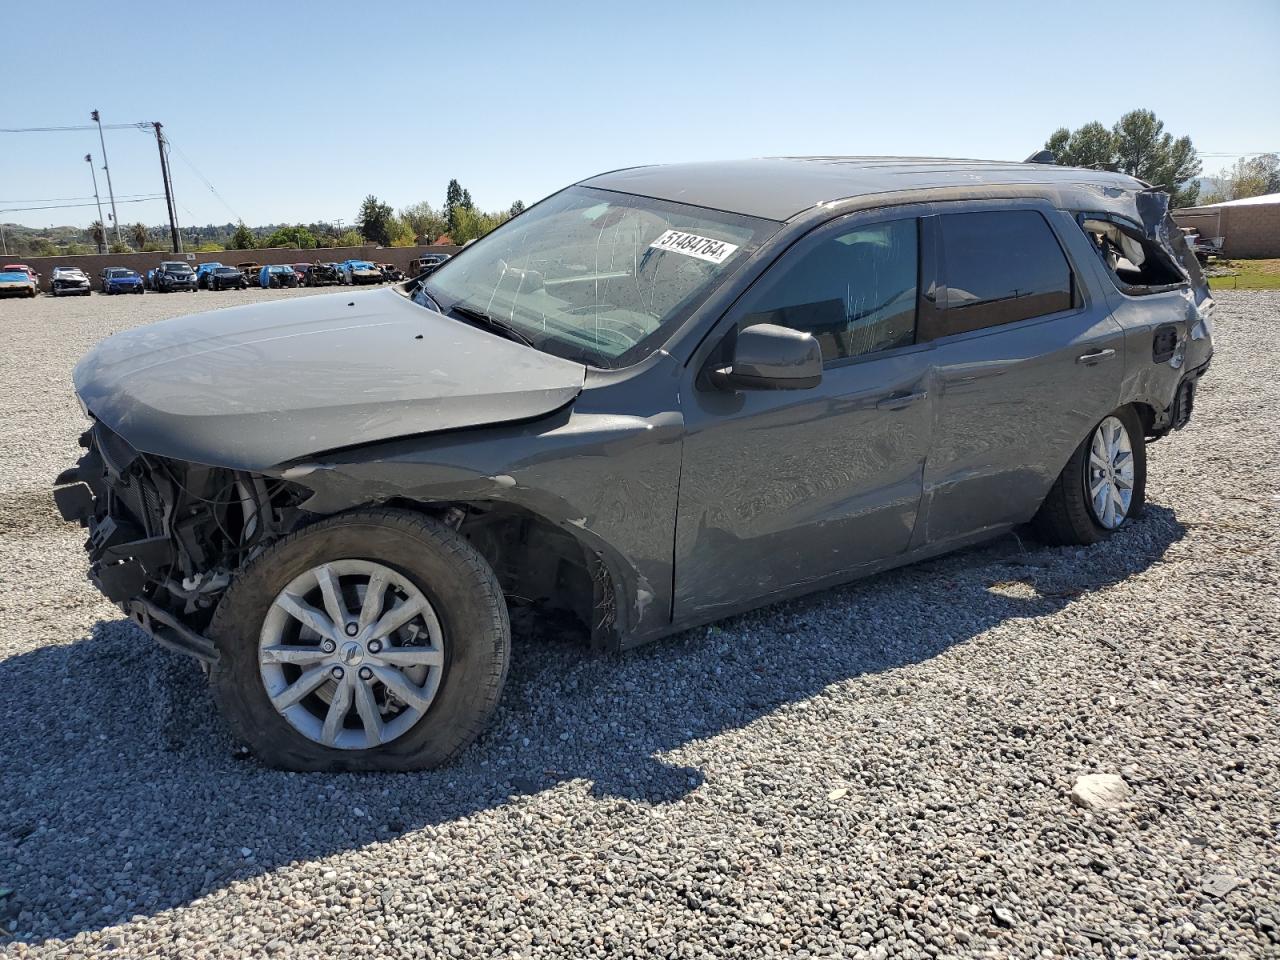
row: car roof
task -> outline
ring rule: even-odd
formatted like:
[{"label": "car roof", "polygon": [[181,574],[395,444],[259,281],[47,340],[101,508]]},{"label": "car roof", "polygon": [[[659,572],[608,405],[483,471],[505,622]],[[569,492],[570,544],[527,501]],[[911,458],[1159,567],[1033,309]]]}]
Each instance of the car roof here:
[{"label": "car roof", "polygon": [[1142,188],[1141,182],[1122,174],[1049,164],[940,158],[808,156],[763,158],[731,161],[696,162],[626,168],[605,173],[580,181],[584,185],[780,221],[784,221],[819,205],[845,199],[906,191],[944,190],[948,188],[1002,185],[1048,186],[1087,185],[1114,187],[1128,191]]}]

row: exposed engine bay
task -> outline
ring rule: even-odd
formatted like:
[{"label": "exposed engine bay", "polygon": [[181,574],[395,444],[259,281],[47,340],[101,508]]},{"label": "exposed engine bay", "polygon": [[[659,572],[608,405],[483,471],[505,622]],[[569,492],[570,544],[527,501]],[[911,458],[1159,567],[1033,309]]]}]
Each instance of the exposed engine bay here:
[{"label": "exposed engine bay", "polygon": [[209,467],[141,453],[101,423],[95,423],[79,440],[86,451],[76,466],[59,475],[54,497],[64,518],[79,521],[89,532],[90,579],[108,599],[119,604],[163,643],[209,661],[213,656],[212,646],[200,633],[235,572],[272,541],[298,526],[305,513],[297,508],[309,493],[295,484],[242,471]]}]

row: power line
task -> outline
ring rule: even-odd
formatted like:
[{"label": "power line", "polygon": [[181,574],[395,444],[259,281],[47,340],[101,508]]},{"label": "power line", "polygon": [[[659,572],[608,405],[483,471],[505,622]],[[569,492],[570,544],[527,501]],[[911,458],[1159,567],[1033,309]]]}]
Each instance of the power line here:
[{"label": "power line", "polygon": [[237,221],[243,220],[238,214],[217,191],[209,180],[200,172],[177,144],[173,142],[171,136],[166,135],[166,141],[171,148],[176,151],[183,161],[208,188],[213,195],[221,202]]},{"label": "power line", "polygon": [[[36,204],[91,200],[96,199],[92,196],[85,196],[83,197],[51,198],[28,199],[18,199],[12,198],[0,199],[0,204],[5,203],[31,203]],[[136,194],[132,195],[120,195],[121,198],[151,198],[155,195],[145,194]]]},{"label": "power line", "polygon": [[[5,208],[0,208],[0,213],[41,211],[46,210],[71,209],[96,206],[95,202],[88,203],[63,204],[44,206]],[[136,199],[122,200],[117,201],[123,203],[141,203],[164,199],[163,195],[143,196]]]},{"label": "power line", "polygon": [[[92,130],[97,130],[97,124],[77,125],[18,128],[0,128],[0,133],[28,133],[61,132]],[[146,123],[121,123],[119,124],[102,124],[103,129],[128,129],[132,128],[143,129],[150,125]]]}]

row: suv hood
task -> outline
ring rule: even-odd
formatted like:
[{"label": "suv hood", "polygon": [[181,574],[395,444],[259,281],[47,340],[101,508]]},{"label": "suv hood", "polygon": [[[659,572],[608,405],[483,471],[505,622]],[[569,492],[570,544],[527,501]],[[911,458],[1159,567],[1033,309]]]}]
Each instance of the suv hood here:
[{"label": "suv hood", "polygon": [[585,366],[526,347],[417,305],[389,288],[370,293],[316,296],[189,315],[123,332],[107,338],[79,362],[74,373],[75,388],[90,413],[140,451],[203,464],[258,471],[326,450],[416,434],[529,419],[549,414],[573,400],[584,386]]}]

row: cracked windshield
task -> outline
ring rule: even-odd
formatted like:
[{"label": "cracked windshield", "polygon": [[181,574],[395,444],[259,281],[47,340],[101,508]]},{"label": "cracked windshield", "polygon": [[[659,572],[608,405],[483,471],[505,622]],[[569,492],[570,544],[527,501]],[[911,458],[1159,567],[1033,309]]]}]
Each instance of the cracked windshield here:
[{"label": "cracked windshield", "polygon": [[776,223],[647,198],[575,186],[552,197],[482,239],[429,276],[415,295],[416,300],[493,328],[544,351],[600,367],[616,368],[634,363],[650,353],[775,229]]}]

